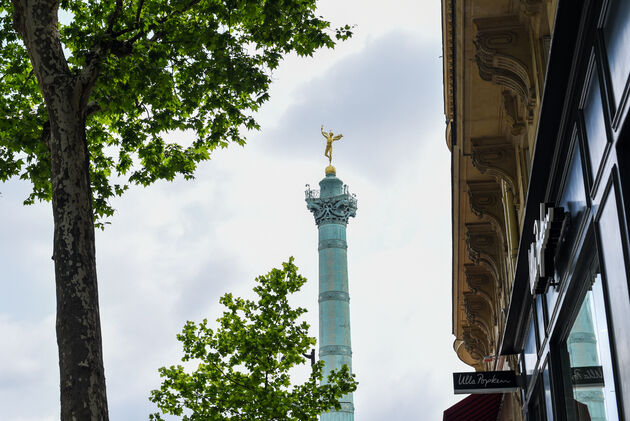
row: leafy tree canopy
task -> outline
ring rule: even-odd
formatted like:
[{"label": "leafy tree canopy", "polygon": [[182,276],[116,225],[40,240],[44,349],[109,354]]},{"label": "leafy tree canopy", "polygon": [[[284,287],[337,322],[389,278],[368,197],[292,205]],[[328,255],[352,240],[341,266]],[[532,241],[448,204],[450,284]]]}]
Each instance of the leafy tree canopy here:
[{"label": "leafy tree canopy", "polygon": [[[317,48],[334,46],[335,41],[351,36],[350,26],[330,30],[330,23],[315,14],[316,0],[61,0],[49,2],[51,8],[60,7],[62,17],[59,30],[68,72],[76,78],[87,77],[93,83],[85,115],[91,179],[94,212],[96,220],[113,214],[109,199],[124,192],[130,183],[147,186],[159,179],[171,180],[178,174],[191,179],[198,162],[209,159],[210,152],[231,142],[244,144],[243,129],[259,128],[252,115],[267,99],[271,75],[285,53],[295,52],[299,55],[311,55]],[[0,182],[15,176],[32,181],[33,189],[25,203],[51,199],[48,113],[38,84],[51,81],[38,81],[34,74],[27,50],[15,27],[20,21],[19,8],[14,8],[14,0],[0,0]],[[194,141],[189,144],[166,142],[164,134],[175,129],[194,133]]]},{"label": "leafy tree canopy", "polygon": [[[198,325],[188,321],[178,339],[182,342],[184,351],[183,362],[199,361],[197,369],[189,373],[182,365],[159,369],[160,375],[164,379],[160,389],[152,391],[150,399],[165,414],[180,416],[185,420],[219,421],[223,420],[316,421],[319,414],[333,408],[340,409],[339,398],[355,390],[357,384],[345,365],[340,371],[332,371],[326,382],[322,382],[323,361],[315,362],[309,379],[303,384],[292,386],[289,372],[293,367],[306,363],[303,355],[316,343],[315,338],[308,336],[309,324],[298,319],[307,311],[303,308],[291,308],[287,296],[298,291],[307,280],[298,274],[291,257],[288,263],[283,263],[283,269],[274,269],[266,275],[256,278],[256,301],[237,298],[228,293],[219,300],[227,309],[218,320],[219,326],[216,330],[209,328],[206,319]],[[162,420],[160,414],[152,414],[149,419]]]}]

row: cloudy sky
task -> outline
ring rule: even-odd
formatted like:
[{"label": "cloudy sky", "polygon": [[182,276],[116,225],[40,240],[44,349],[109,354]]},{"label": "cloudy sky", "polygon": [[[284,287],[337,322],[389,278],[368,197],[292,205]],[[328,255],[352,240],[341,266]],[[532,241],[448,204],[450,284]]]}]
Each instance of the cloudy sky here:
[{"label": "cloudy sky", "polygon": [[[156,409],[146,398],[159,384],[158,367],[177,363],[182,352],[175,336],[187,320],[216,319],[221,312],[217,298],[226,292],[249,296],[255,275],[264,273],[292,256],[309,282],[295,299],[295,304],[308,307],[313,336],[317,336],[317,229],[304,201],[304,184],[318,185],[327,164],[320,124],[345,135],[335,146],[334,161],[338,175],[358,197],[358,213],[348,226],[353,366],[360,384],[355,396],[357,421],[408,420],[441,420],[443,410],[461,398],[453,395],[451,372],[467,370],[452,350],[451,320],[450,217],[450,158],[445,142],[442,98],[440,0],[391,0],[387,4],[374,0],[327,0],[320,3],[320,13],[337,24],[357,24],[354,38],[334,50],[323,51],[310,58],[289,57],[274,75],[272,98],[258,116],[263,130],[249,134],[247,146],[218,151],[211,160],[201,166],[194,181],[161,182],[146,189],[134,188],[113,203],[117,212],[104,232],[97,232],[97,255],[104,352],[111,420],[142,420]],[[49,203],[26,207],[21,204],[30,189],[24,182],[13,181],[0,185],[0,339],[0,410],[4,421],[56,420],[59,416],[57,349],[54,335],[55,301],[52,255],[52,217]]]}]

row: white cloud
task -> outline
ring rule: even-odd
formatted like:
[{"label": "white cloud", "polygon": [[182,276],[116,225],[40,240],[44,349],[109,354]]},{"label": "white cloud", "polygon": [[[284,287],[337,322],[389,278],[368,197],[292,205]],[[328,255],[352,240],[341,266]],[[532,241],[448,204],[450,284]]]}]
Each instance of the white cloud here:
[{"label": "white cloud", "polygon": [[0,348],[0,408],[2,408],[2,418],[6,420],[42,420],[51,417],[56,414],[56,404],[59,395],[57,357],[54,316],[50,315],[36,322],[16,320],[4,314],[0,314],[0,333],[3,339]]}]

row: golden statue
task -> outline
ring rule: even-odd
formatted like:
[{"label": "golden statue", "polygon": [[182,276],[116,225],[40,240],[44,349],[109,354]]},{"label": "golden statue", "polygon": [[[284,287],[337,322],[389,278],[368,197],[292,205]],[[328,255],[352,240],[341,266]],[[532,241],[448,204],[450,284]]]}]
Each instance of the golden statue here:
[{"label": "golden statue", "polygon": [[342,138],[343,137],[342,133],[335,136],[333,132],[331,131],[330,130],[327,134],[324,130],[324,125],[322,125],[320,130],[321,130],[322,135],[326,138],[326,144],[325,151],[324,155],[329,159],[329,165],[331,165],[332,159],[332,143]]}]

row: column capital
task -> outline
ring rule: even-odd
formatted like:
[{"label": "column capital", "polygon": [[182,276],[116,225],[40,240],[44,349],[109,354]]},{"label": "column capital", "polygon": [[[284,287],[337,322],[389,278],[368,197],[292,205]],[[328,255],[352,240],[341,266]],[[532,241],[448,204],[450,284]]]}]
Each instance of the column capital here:
[{"label": "column capital", "polygon": [[357,204],[356,195],[350,194],[345,187],[344,192],[339,195],[324,198],[320,197],[319,190],[306,189],[306,197],[307,209],[313,213],[316,225],[320,225],[332,223],[347,225],[349,218],[356,216]]}]

